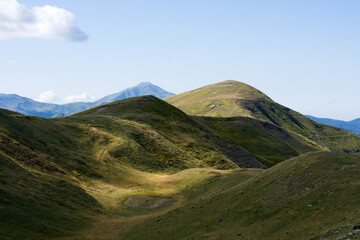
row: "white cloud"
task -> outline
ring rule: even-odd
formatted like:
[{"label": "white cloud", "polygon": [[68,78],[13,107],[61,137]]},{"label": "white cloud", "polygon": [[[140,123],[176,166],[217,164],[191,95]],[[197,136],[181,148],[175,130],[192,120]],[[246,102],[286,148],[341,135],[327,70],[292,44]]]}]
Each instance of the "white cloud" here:
[{"label": "white cloud", "polygon": [[15,0],[0,0],[0,39],[23,38],[31,38],[56,39],[66,41],[83,41],[87,39],[87,35],[76,26],[74,14],[64,9],[52,6],[48,6],[28,8]]},{"label": "white cloud", "polygon": [[44,92],[39,95],[37,99],[35,99],[36,101],[43,102],[49,102],[54,101],[57,97],[57,96],[53,90],[49,90],[49,91]]},{"label": "white cloud", "polygon": [[10,65],[16,64],[16,60],[9,59],[8,62],[9,66]]},{"label": "white cloud", "polygon": [[64,103],[79,102],[89,102],[94,100],[96,99],[92,96],[87,95],[89,94],[83,93],[79,95],[71,95],[67,96],[64,100]]}]

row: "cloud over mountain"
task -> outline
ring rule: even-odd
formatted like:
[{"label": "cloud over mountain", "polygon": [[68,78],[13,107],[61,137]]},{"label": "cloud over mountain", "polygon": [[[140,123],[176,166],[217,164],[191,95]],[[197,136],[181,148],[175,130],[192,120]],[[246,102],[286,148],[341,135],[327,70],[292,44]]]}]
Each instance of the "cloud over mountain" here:
[{"label": "cloud over mountain", "polygon": [[56,99],[57,97],[57,96],[53,90],[49,90],[49,91],[44,92],[40,94],[39,95],[37,99],[36,100],[36,101],[43,102],[50,102]]},{"label": "cloud over mountain", "polygon": [[83,41],[89,37],[76,26],[74,14],[64,9],[52,6],[48,6],[28,8],[15,0],[0,0],[0,39],[23,38],[30,38],[53,39],[64,41]]},{"label": "cloud over mountain", "polygon": [[64,103],[79,102],[89,102],[94,100],[96,99],[92,96],[90,96],[86,93],[81,93],[83,94],[75,95],[70,95],[66,97],[65,96]]}]

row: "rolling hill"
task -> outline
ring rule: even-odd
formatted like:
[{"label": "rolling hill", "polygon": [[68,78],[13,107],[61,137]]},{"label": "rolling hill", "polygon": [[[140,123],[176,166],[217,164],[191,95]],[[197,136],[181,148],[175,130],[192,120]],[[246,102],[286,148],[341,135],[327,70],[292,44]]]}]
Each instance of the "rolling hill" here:
[{"label": "rolling hill", "polygon": [[90,108],[103,105],[108,103],[127,98],[132,97],[147,95],[151,95],[155,96],[159,98],[165,98],[171,96],[173,94],[164,90],[159,87],[152,84],[148,82],[144,82],[133,87],[123,90],[123,91],[106,96],[96,101],[92,102],[80,102],[65,104],[55,104],[39,102],[35,101],[31,99],[19,96],[15,94],[0,94],[0,108],[18,112],[25,115],[36,116],[47,118],[56,117],[62,117],[70,115],[79,112],[83,111]]},{"label": "rolling hill", "polygon": [[[92,223],[96,219],[118,214],[127,216],[138,215],[138,211],[125,208],[120,203],[128,197],[141,194],[153,196],[175,195],[181,198],[183,191],[194,184],[216,175],[221,171],[232,171],[239,168],[262,168],[269,161],[277,162],[287,158],[318,149],[297,136],[270,124],[266,125],[260,121],[245,118],[220,123],[215,119],[192,118],[173,106],[153,96],[145,96],[126,99],[88,110],[68,117],[47,119],[28,116],[6,110],[0,110],[0,158],[3,171],[0,180],[1,197],[0,206],[3,210],[1,217],[3,221],[1,232],[4,239],[20,238],[26,236],[30,239],[40,239],[55,236],[71,235]],[[217,127],[239,129],[231,134],[220,133]],[[271,148],[279,150],[277,156],[270,157],[269,152],[262,150]],[[254,128],[253,134],[246,137],[240,137],[247,128]],[[248,139],[235,141],[236,135],[241,139]],[[21,176],[21,181],[16,180],[16,176]],[[59,211],[50,211],[55,207]],[[170,180],[163,182],[164,177]],[[45,218],[52,219],[49,223]]]},{"label": "rolling hill", "polygon": [[354,230],[354,226],[358,226],[360,222],[358,201],[360,197],[360,188],[357,177],[360,173],[360,155],[323,152],[305,154],[283,162],[265,171],[238,171],[228,175],[221,175],[211,180],[202,183],[189,189],[184,193],[188,199],[187,203],[160,216],[155,216],[138,223],[123,234],[117,236],[117,239],[169,239],[169,235],[174,239],[298,239],[359,239],[359,232]]},{"label": "rolling hill", "polygon": [[[292,239],[323,238],[337,237],[343,234],[356,234],[351,227],[359,223],[358,212],[358,189],[359,154],[332,153],[318,142],[272,122],[241,116],[226,117],[190,116],[172,105],[153,96],[142,96],[125,99],[100,106],[66,117],[48,119],[24,115],[0,108],[0,218],[2,222],[0,232],[2,239],[55,239],[60,240],[83,239],[164,239],[172,236],[177,239],[249,239],[281,239],[288,236]],[[342,151],[342,144],[356,148],[358,138],[339,129],[329,128],[320,139],[331,139],[333,145]],[[244,98],[254,99],[249,92],[244,94]],[[271,101],[267,96],[262,96],[263,101]]]},{"label": "rolling hill", "polygon": [[331,150],[349,152],[357,152],[360,148],[359,138],[341,129],[320,124],[297,112],[281,105],[275,102],[258,90],[246,84],[236,81],[229,80],[207,86],[170,97],[164,100],[177,107],[190,115],[198,116],[221,117],[240,117],[238,116],[253,118],[271,123],[288,130],[295,134],[299,134],[311,141],[315,142],[324,148]]}]

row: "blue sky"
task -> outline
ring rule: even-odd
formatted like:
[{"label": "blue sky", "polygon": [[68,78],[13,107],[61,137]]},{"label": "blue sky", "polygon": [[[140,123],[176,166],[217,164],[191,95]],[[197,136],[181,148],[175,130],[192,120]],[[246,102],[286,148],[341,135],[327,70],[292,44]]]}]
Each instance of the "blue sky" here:
[{"label": "blue sky", "polygon": [[[304,114],[348,120],[360,117],[360,78],[360,2],[356,0],[296,0],[290,1],[246,0],[184,0],[180,1],[170,0],[129,0],[125,1],[65,0],[0,0],[3,6],[16,3],[26,14],[10,16],[8,12],[0,11],[0,70],[1,82],[0,93],[14,93],[31,98],[60,102],[82,99],[96,99],[147,80],[171,92],[178,93],[220,81],[231,79],[241,81],[256,87],[278,102]],[[45,4],[53,8],[44,8]]]}]

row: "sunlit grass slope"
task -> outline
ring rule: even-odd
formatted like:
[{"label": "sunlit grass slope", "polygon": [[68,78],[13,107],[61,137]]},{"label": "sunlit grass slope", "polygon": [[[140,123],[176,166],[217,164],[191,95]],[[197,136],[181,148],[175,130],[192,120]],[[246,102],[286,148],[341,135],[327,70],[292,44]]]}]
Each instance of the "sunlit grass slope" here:
[{"label": "sunlit grass slope", "polygon": [[163,215],[148,219],[136,225],[126,234],[118,237],[118,239],[169,239],[169,235],[174,239],[321,239],[325,236],[329,239],[335,239],[342,235],[347,236],[348,232],[357,237],[351,227],[360,223],[360,207],[358,203],[360,198],[360,186],[358,178],[360,174],[360,155],[355,155],[324,152],[306,154],[283,162],[245,182],[240,180],[244,177],[240,172],[210,180],[199,186],[195,186],[187,191],[188,203]]},{"label": "sunlit grass slope", "polygon": [[254,118],[268,122],[303,136],[330,150],[348,152],[356,152],[360,151],[360,138],[359,138],[344,130],[317,123],[297,112],[283,106],[275,102],[258,90],[244,83],[230,80],[206,86],[187,92],[176,95],[165,99],[169,103],[179,108],[189,115],[217,117],[236,117],[241,116]]}]

